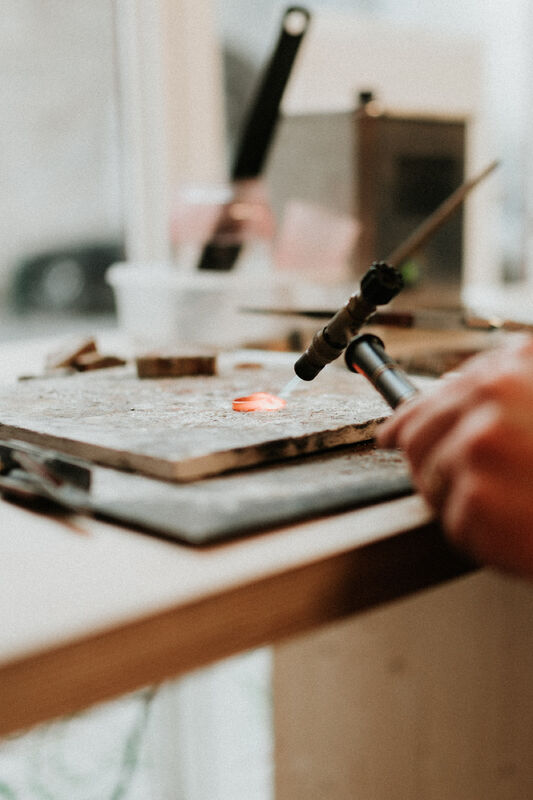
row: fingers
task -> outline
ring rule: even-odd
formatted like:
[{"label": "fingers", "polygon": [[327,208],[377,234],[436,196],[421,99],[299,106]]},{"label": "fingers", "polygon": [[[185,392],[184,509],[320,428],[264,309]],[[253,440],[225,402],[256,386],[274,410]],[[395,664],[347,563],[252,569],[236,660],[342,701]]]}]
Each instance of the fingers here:
[{"label": "fingers", "polygon": [[461,405],[466,402],[472,386],[462,377],[453,376],[448,378],[443,378],[431,389],[403,403],[395,413],[379,426],[377,434],[377,442],[382,447],[396,447],[407,448],[407,456],[418,461],[425,453],[429,439],[433,440],[443,433],[458,415]]},{"label": "fingers", "polygon": [[531,516],[530,491],[499,474],[484,473],[468,474],[464,479],[455,483],[442,513],[443,528],[452,542],[479,562],[497,567],[529,578],[533,577],[533,537],[531,533]]},{"label": "fingers", "polygon": [[471,406],[489,399],[497,398],[504,403],[514,394],[515,399],[530,386],[533,392],[533,337],[516,334],[505,348],[485,352],[468,360],[459,372],[443,376],[431,390],[415,397],[405,403],[378,428],[377,441],[381,447],[401,447],[416,464],[423,459],[433,444],[460,415]]},{"label": "fingers", "polygon": [[[487,469],[487,465],[496,464],[500,461],[501,439],[502,425],[498,408],[489,404],[475,408],[464,415],[454,417],[448,429],[438,436],[434,425],[428,435],[424,437],[424,427],[415,439],[415,444],[423,455],[412,465],[414,481],[417,487],[436,511],[441,512],[446,505],[453,485],[469,474]],[[409,440],[405,450],[411,454],[415,448]]]},{"label": "fingers", "polygon": [[531,499],[533,489],[533,337],[515,336],[507,347],[471,358],[458,373],[441,378],[431,390],[404,403],[379,429],[377,439],[382,447],[401,447],[410,462],[414,484],[440,516],[445,532],[454,543],[480,561],[533,578],[533,519],[531,513]]},{"label": "fingers", "polygon": [[533,523],[531,513],[531,497],[533,486],[533,430],[531,424],[527,430],[516,424],[513,413],[506,415],[496,403],[487,403],[458,418],[447,433],[435,443],[414,475],[414,483],[441,518],[444,530],[452,542],[481,562],[498,566],[525,575],[533,576]]},{"label": "fingers", "polygon": [[[488,401],[474,406],[465,413],[454,418],[447,430],[440,434],[434,422],[426,435],[423,422],[419,430],[406,442],[405,451],[411,461],[414,482],[435,509],[440,511],[446,503],[449,487],[461,480],[462,476],[480,473],[494,473],[512,477],[515,486],[521,486],[526,482],[524,491],[530,493],[533,470],[533,421],[529,413],[526,427],[522,423],[523,419],[513,406],[502,408],[497,402]],[[408,437],[410,431],[406,430],[404,435]],[[444,419],[441,413],[439,423]]]},{"label": "fingers", "polygon": [[434,445],[454,423],[459,413],[457,392],[448,393],[440,391],[425,396],[402,411],[394,419],[385,423],[380,430],[378,441],[381,446],[388,447],[400,447],[408,457],[415,474]]}]

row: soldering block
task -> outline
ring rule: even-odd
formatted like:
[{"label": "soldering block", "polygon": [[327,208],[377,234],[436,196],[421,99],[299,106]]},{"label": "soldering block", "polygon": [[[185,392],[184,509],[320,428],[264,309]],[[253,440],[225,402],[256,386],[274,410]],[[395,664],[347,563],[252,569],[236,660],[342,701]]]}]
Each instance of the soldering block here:
[{"label": "soldering block", "polygon": [[215,375],[217,371],[217,359],[216,354],[200,354],[196,353],[190,354],[171,354],[155,353],[137,356],[136,360],[137,374],[139,378],[151,378],[178,377],[200,375]]}]

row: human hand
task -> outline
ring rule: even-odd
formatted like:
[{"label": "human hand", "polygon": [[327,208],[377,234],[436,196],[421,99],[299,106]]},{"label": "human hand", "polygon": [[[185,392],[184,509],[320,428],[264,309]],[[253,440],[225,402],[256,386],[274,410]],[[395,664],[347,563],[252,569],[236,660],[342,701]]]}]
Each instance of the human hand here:
[{"label": "human hand", "polygon": [[378,430],[377,441],[381,447],[401,447],[410,462],[414,484],[440,516],[444,530],[453,542],[481,562],[533,578],[533,338],[520,335],[512,338],[505,347],[484,353],[469,360],[459,372],[445,376],[428,392],[417,396],[403,404]]}]

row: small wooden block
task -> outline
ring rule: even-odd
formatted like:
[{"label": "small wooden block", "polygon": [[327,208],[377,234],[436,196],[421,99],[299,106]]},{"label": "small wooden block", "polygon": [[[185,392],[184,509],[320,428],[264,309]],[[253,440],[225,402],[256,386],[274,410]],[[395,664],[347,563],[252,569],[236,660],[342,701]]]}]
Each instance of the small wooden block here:
[{"label": "small wooden block", "polygon": [[95,370],[125,365],[126,361],[118,356],[110,355],[103,355],[97,352],[89,352],[78,356],[74,365],[78,371],[84,371]]},{"label": "small wooden block", "polygon": [[139,378],[177,377],[199,375],[216,375],[216,355],[181,355],[167,356],[159,354],[148,355],[140,356],[136,358],[137,373]]},{"label": "small wooden block", "polygon": [[68,345],[59,351],[49,354],[46,358],[46,370],[52,370],[61,368],[74,366],[80,357],[90,353],[96,353],[97,347],[94,338],[85,338],[71,345]]}]

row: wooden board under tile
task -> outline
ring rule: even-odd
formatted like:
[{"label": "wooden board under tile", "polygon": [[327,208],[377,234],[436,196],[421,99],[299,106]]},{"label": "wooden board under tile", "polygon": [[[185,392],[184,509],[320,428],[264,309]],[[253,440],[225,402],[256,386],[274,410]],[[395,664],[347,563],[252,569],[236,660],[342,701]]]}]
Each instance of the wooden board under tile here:
[{"label": "wooden board under tile", "polygon": [[311,383],[302,383],[289,399],[286,408],[276,412],[244,413],[232,411],[232,399],[256,391],[279,392],[292,376],[291,367],[266,364],[260,367],[239,368],[231,363],[220,369],[219,375],[161,379],[151,381],[138,379],[132,367],[117,368],[103,372],[33,380],[0,389],[0,437],[28,441],[94,462],[171,480],[188,481],[212,475],[371,439],[377,422],[389,413],[389,408],[376,391],[365,379],[335,365],[328,367]]}]

